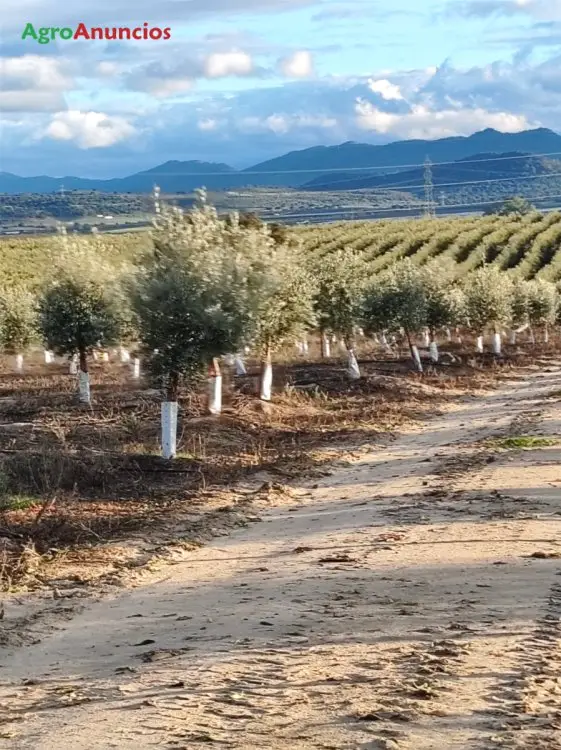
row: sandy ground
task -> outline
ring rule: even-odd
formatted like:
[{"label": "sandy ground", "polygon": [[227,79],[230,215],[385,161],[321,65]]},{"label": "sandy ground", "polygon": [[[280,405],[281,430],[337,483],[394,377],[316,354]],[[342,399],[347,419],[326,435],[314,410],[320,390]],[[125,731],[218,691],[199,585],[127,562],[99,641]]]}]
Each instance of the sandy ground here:
[{"label": "sandy ground", "polygon": [[464,400],[383,448],[370,448],[315,484],[295,483],[292,500],[269,509],[260,521],[198,550],[137,587],[89,601],[50,632],[38,633],[36,643],[15,651],[0,651],[0,747],[15,750],[83,750],[214,747],[259,750],[365,749],[376,750],[560,750],[561,739],[561,444],[522,450],[490,450],[480,441],[507,435],[561,435],[560,389],[561,365],[528,371],[527,377],[504,384],[498,392]]}]

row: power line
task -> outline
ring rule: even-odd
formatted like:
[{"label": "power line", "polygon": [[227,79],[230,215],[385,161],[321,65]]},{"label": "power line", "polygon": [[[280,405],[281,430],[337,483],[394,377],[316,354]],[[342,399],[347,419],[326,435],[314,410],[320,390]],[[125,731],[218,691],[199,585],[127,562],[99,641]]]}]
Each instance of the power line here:
[{"label": "power line", "polygon": [[[413,212],[419,209],[418,204],[410,206],[386,207],[387,208],[374,209],[359,206],[341,210],[337,209],[323,213],[306,213],[267,215],[261,214],[260,218],[266,221],[276,220],[280,220],[288,218],[304,218],[308,217],[319,218],[336,215],[362,212],[370,214],[375,214],[397,212]],[[501,204],[505,202],[504,198],[497,200],[450,204],[444,207],[447,209],[485,207],[490,205]],[[540,197],[539,200],[547,200],[561,198],[561,192],[560,194],[546,195]]]},{"label": "power line", "polygon": [[[515,182],[523,180],[543,179],[547,179],[555,177],[561,177],[561,172],[554,172],[541,175],[532,175],[520,177],[492,178],[466,181],[460,181],[445,183],[437,183],[436,187],[440,188],[445,187],[485,184],[505,182]],[[335,191],[328,190],[316,192],[331,192],[348,193],[346,192],[362,193],[366,191],[373,192],[406,192],[416,189],[420,190],[425,188],[426,182],[421,184],[411,185],[403,184],[398,187],[352,188],[342,189]],[[304,191],[314,196],[315,191]]]},{"label": "power line", "polygon": [[[171,177],[186,176],[199,177],[205,176],[210,177],[232,177],[250,175],[274,175],[320,173],[345,172],[357,171],[394,170],[410,169],[424,166],[424,162],[420,163],[348,167],[314,168],[269,170],[243,170],[231,172],[156,172],[151,171],[146,174],[150,176]],[[433,167],[449,165],[459,165],[475,163],[484,163],[557,156],[561,155],[561,151],[557,152],[537,153],[507,156],[489,157],[482,159],[474,159],[434,162]]]}]

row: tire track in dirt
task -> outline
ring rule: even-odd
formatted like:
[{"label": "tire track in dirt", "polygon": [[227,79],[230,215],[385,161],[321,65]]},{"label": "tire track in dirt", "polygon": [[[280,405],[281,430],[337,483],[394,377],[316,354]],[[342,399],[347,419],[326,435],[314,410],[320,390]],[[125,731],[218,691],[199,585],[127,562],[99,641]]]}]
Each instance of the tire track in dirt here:
[{"label": "tire track in dirt", "polygon": [[527,641],[554,573],[551,561],[526,558],[551,531],[541,520],[529,521],[507,514],[520,508],[501,485],[501,462],[481,462],[475,474],[468,463],[452,477],[439,474],[439,461],[467,457],[476,441],[509,429],[517,415],[534,408],[541,392],[559,372],[545,381],[516,384],[516,388],[453,406],[448,413],[381,450],[377,448],[323,480],[294,507],[272,509],[260,523],[200,550],[170,570],[167,579],[128,591],[92,606],[60,633],[5,665],[0,691],[7,731],[15,731],[10,750],[146,750],[153,746],[181,750],[210,746],[248,750],[466,750],[494,735],[488,721],[504,682],[519,666],[519,646]]}]

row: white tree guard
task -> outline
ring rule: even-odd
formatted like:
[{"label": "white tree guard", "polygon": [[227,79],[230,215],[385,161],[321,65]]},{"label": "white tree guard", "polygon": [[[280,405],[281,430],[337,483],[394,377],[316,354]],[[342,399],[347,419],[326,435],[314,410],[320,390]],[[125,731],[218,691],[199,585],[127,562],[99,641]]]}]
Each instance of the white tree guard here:
[{"label": "white tree guard", "polygon": [[44,356],[45,362],[46,364],[50,364],[54,362],[54,355],[52,351],[46,350],[45,349]]},{"label": "white tree guard", "polygon": [[306,338],[304,338],[302,342],[302,354],[307,355],[309,352],[309,346],[308,342]]},{"label": "white tree guard", "polygon": [[133,378],[135,379],[139,379],[140,377],[140,359],[138,358],[134,358],[133,361]]},{"label": "white tree guard", "polygon": [[245,346],[244,349],[244,353],[247,355],[249,355],[251,350],[249,346]]},{"label": "white tree guard", "polygon": [[494,333],[492,341],[492,348],[493,354],[497,355],[501,355],[502,345],[502,341],[500,333]]},{"label": "white tree guard", "polygon": [[382,332],[380,337],[380,341],[381,343],[384,347],[388,347],[389,346],[387,338],[385,332]]},{"label": "white tree guard", "polygon": [[123,347],[119,347],[118,354],[119,352],[119,358],[121,363],[126,363],[130,362],[130,355],[129,351],[125,348]]},{"label": "white tree guard", "polygon": [[78,360],[77,355],[73,355],[69,362],[69,374],[74,376],[78,374]]},{"label": "white tree guard", "polygon": [[511,329],[509,341],[510,345],[515,345],[516,343],[516,331]]},{"label": "white tree guard", "polygon": [[476,342],[476,352],[479,353],[483,353],[484,350],[483,345],[483,336],[478,336]]},{"label": "white tree guard", "polygon": [[529,340],[531,344],[536,344],[535,335],[533,330],[530,326],[529,333]]},{"label": "white tree guard", "polygon": [[108,363],[109,361],[109,353],[107,352],[102,352],[101,355],[101,361],[105,363]]},{"label": "white tree guard", "polygon": [[218,375],[209,378],[209,406],[208,406],[210,414],[217,415],[221,413],[222,407],[222,375]]},{"label": "white tree guard", "polygon": [[430,338],[429,333],[426,329],[423,333],[423,347],[428,348],[430,344]]},{"label": "white tree guard", "polygon": [[437,363],[439,360],[439,355],[438,346],[435,340],[429,343],[429,354],[432,361],[432,362]]},{"label": "white tree guard", "polygon": [[304,353],[303,343],[301,342],[297,342],[296,345],[297,350],[300,355],[303,355]]},{"label": "white tree guard", "polygon": [[161,409],[161,437],[162,455],[164,459],[173,459],[176,455],[177,429],[178,402],[162,402]]},{"label": "white tree guard", "polygon": [[361,375],[359,367],[354,350],[349,348],[348,352],[348,356],[347,371],[348,375],[351,380],[356,380],[360,379]]},{"label": "white tree guard", "polygon": [[365,336],[364,329],[359,327],[358,330],[358,335],[362,337],[364,337]]},{"label": "white tree guard", "polygon": [[452,341],[452,335],[451,331],[449,327],[446,328],[446,333],[447,341],[450,342]]},{"label": "white tree guard", "polygon": [[328,336],[324,334],[322,340],[322,345],[323,357],[328,359],[331,355],[331,344],[330,340]]},{"label": "white tree guard", "polygon": [[247,375],[247,371],[243,359],[239,356],[235,356],[234,361],[235,371],[235,375],[239,377],[239,376],[243,376]]},{"label": "white tree guard", "polygon": [[81,371],[79,373],[79,398],[80,402],[86,404],[90,404],[91,400],[90,385],[90,378],[89,374]]},{"label": "white tree guard", "polygon": [[549,343],[549,330],[546,324],[544,331],[544,343]]},{"label": "white tree guard", "polygon": [[273,376],[272,365],[269,361],[263,365],[263,368],[261,377],[260,390],[260,399],[264,401],[271,401],[272,395],[272,388]]},{"label": "white tree guard", "polygon": [[341,351],[346,353],[348,351],[344,340],[342,339],[341,338],[338,342],[339,347],[341,350]]},{"label": "white tree guard", "polygon": [[417,370],[419,371],[417,372],[423,373],[423,368],[419,352],[417,346],[413,345],[412,348],[413,359]]},{"label": "white tree guard", "polygon": [[20,374],[23,370],[24,363],[24,359],[22,354],[17,354],[15,358],[15,370]]},{"label": "white tree guard", "polygon": [[233,354],[229,354],[225,355],[224,360],[225,364],[230,367],[233,367],[235,363],[235,358]]},{"label": "white tree guard", "polygon": [[94,361],[98,361],[99,357],[99,356],[98,352],[94,350],[93,353],[93,357]]}]

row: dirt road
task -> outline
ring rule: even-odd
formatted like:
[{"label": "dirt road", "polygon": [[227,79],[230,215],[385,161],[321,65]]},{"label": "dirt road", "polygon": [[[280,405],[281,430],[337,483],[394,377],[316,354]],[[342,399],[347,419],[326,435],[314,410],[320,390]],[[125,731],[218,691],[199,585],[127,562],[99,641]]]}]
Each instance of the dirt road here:
[{"label": "dirt road", "polygon": [[507,383],[494,393],[460,402],[423,426],[402,435],[388,447],[372,449],[313,486],[298,485],[297,499],[266,512],[262,521],[198,550],[144,585],[87,605],[82,612],[36,644],[0,659],[0,746],[20,750],[85,750],[210,747],[261,750],[363,749],[380,750],[492,750],[502,748],[557,750],[561,747],[561,512],[561,446],[537,440],[531,449],[487,449],[479,442],[497,436],[561,436],[561,366],[529,370],[526,379]]}]

